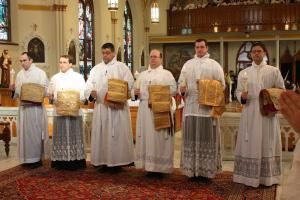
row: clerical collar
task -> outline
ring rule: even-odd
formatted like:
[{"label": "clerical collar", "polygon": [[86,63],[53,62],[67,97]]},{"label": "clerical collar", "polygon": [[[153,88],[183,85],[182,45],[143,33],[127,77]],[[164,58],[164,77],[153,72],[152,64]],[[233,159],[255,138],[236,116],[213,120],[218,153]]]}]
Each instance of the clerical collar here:
[{"label": "clerical collar", "polygon": [[210,56],[209,52],[208,54],[207,52],[204,56],[200,57],[198,57],[196,53],[194,56],[194,58],[199,59],[203,59],[211,57]]},{"label": "clerical collar", "polygon": [[115,64],[116,60],[116,57],[114,57],[111,61],[106,64],[103,62],[105,65],[111,65]]},{"label": "clerical collar", "polygon": [[149,72],[157,70],[163,69],[163,66],[161,65],[154,69],[150,67],[150,66],[149,64],[147,72],[148,71]]},{"label": "clerical collar", "polygon": [[73,72],[73,70],[74,69],[70,68],[65,72],[59,71],[63,74],[68,74]]},{"label": "clerical collar", "polygon": [[252,66],[257,67],[255,68],[260,67],[267,65],[266,64],[265,60],[264,62],[263,60],[258,66],[253,60],[252,65]]},{"label": "clerical collar", "polygon": [[36,66],[32,63],[30,67],[26,70],[24,69],[25,72],[28,72],[32,70],[32,69]]}]

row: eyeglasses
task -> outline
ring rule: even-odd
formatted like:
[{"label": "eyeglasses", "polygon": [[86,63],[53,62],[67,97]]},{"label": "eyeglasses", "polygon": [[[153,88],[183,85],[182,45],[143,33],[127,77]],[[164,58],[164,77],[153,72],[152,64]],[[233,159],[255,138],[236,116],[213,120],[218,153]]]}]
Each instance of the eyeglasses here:
[{"label": "eyeglasses", "polygon": [[264,51],[262,50],[252,50],[251,53],[262,53]]}]

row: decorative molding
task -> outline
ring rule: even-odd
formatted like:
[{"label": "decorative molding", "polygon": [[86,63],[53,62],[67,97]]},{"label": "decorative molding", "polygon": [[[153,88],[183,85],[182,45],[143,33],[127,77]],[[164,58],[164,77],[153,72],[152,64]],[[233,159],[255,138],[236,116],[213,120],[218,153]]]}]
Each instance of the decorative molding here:
[{"label": "decorative molding", "polygon": [[56,11],[66,11],[66,9],[67,5],[59,4],[53,4],[53,10]]},{"label": "decorative molding", "polygon": [[[92,117],[93,109],[81,109],[83,118],[83,127],[85,135],[85,145],[87,149],[87,152],[90,152],[91,136]],[[0,112],[0,121],[3,122],[9,122],[10,124],[10,130],[13,130],[13,124],[16,124],[17,122],[18,107],[1,107]],[[46,108],[48,119],[48,125],[52,126],[53,122],[53,108]],[[52,135],[52,133],[49,133],[49,135]],[[13,131],[10,132],[13,133]]]},{"label": "decorative molding", "polygon": [[250,37],[246,38],[244,33],[231,33],[225,34],[227,33],[218,34],[220,33],[208,34],[195,35],[165,36],[154,36],[156,35],[149,36],[149,43],[153,44],[170,43],[193,43],[196,39],[201,38],[205,38],[210,42],[216,42],[221,41],[225,42],[240,41],[251,41],[262,40],[266,41],[285,40],[299,40],[300,36],[300,31],[289,31],[289,33],[278,32],[277,34],[273,33],[269,32],[271,33],[266,32],[262,34],[257,34],[251,33]]},{"label": "decorative molding", "polygon": [[0,45],[8,45],[17,46],[20,44],[12,42],[0,41]]},{"label": "decorative molding", "polygon": [[[233,160],[234,156],[235,144],[239,126],[240,125],[240,121],[241,113],[239,112],[225,112],[220,119],[220,123],[221,135],[222,139],[221,142],[222,154],[223,160]],[[280,114],[277,114],[280,123],[281,133],[281,137],[285,139],[285,143],[281,144],[285,147],[284,148],[283,152],[282,150],[283,160],[290,161],[292,158],[293,152],[289,151],[288,150],[289,142],[289,138],[292,134],[293,135],[295,136],[293,142],[294,145],[299,137],[298,134],[294,131],[285,118]]]},{"label": "decorative molding", "polygon": [[117,24],[118,19],[115,12],[111,12],[111,20],[112,24]]},{"label": "decorative molding", "polygon": [[21,10],[39,11],[51,11],[53,10],[53,6],[39,5],[23,4],[18,4],[18,9]]},{"label": "decorative molding", "polygon": [[66,9],[67,5],[60,4],[46,5],[40,5],[24,4],[18,4],[18,9],[21,10],[39,11],[66,11]]}]

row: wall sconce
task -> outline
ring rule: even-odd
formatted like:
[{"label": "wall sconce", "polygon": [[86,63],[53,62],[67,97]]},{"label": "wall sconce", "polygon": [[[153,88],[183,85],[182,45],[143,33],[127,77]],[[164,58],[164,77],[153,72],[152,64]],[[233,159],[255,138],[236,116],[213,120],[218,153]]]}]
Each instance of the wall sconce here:
[{"label": "wall sconce", "polygon": [[273,31],[277,30],[276,29],[276,25],[273,25],[272,28]]},{"label": "wall sconce", "polygon": [[250,37],[250,32],[246,31],[245,33],[245,37],[248,38]]},{"label": "wall sconce", "polygon": [[108,10],[113,11],[117,11],[118,9],[118,0],[108,0]]},{"label": "wall sconce", "polygon": [[216,24],[213,28],[213,29],[215,33],[218,32],[218,26]]},{"label": "wall sconce", "polygon": [[231,32],[232,31],[230,26],[229,28],[228,26],[227,31],[227,32]]},{"label": "wall sconce", "polygon": [[285,30],[289,30],[289,24],[285,24],[284,28]]},{"label": "wall sconce", "polygon": [[151,5],[151,23],[159,23],[159,11],[158,2],[157,4],[156,0],[154,0]]}]

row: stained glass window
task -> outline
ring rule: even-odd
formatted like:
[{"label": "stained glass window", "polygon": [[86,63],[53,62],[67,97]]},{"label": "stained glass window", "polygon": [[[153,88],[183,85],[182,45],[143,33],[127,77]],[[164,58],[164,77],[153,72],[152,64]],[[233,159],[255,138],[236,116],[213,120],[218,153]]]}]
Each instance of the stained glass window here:
[{"label": "stained glass window", "polygon": [[124,12],[124,21],[123,25],[124,35],[124,61],[126,64],[131,70],[132,72],[133,68],[133,46],[132,42],[133,36],[132,26],[133,28],[132,21],[132,16],[130,8],[128,1],[126,1]]},{"label": "stained glass window", "polygon": [[87,79],[91,69],[94,65],[94,51],[94,15],[93,0],[79,0],[79,10],[78,14],[79,36],[79,59],[80,73],[84,76],[85,80]]},{"label": "stained glass window", "polygon": [[250,66],[251,66],[252,61],[251,59],[250,52],[253,42],[244,42],[241,46],[237,55],[237,68],[236,72],[237,74],[242,70]]},{"label": "stained glass window", "polygon": [[4,40],[6,41],[10,40],[10,22],[9,5],[9,0],[0,0],[0,40]]}]

